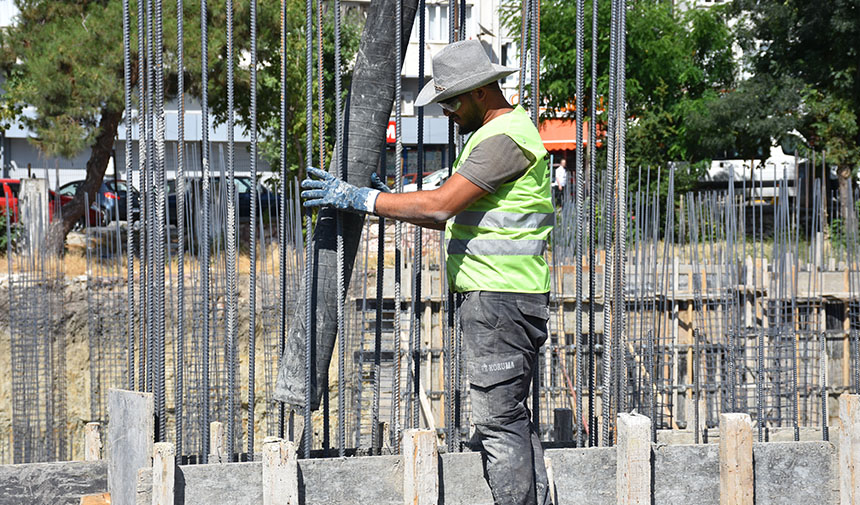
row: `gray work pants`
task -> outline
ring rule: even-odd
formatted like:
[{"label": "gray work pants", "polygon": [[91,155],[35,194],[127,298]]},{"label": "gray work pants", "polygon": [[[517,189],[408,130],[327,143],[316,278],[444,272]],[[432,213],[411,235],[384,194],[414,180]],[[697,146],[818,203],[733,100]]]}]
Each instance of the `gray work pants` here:
[{"label": "gray work pants", "polygon": [[546,505],[550,503],[548,485],[542,448],[526,402],[529,396],[533,368],[540,346],[547,340],[547,322],[549,315],[547,294],[508,293],[481,291],[468,292],[461,306],[461,323],[463,331],[467,369],[471,391],[472,421],[476,427],[472,442],[473,448],[481,451],[485,474],[497,505]]}]

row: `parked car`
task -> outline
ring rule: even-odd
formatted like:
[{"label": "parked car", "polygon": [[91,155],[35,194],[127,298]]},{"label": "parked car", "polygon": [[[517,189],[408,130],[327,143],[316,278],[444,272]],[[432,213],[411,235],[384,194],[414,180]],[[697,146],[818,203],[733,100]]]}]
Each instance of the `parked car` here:
[{"label": "parked car", "polygon": [[[127,212],[128,184],[123,180],[104,179],[94,201],[90,205],[100,214],[99,219],[100,225],[106,225],[119,216],[119,220],[125,221],[128,219]],[[72,198],[84,180],[70,182],[61,186],[57,192],[62,196]],[[133,217],[137,216],[140,210],[140,196],[138,191],[132,187],[131,192]]]},{"label": "parked car", "polygon": [[[234,180],[238,196],[237,209],[237,216],[240,221],[250,221],[251,200],[253,193],[251,176],[236,176]],[[199,212],[197,202],[203,199],[202,179],[197,177],[186,178],[185,184],[186,202],[186,214],[194,209],[195,213]],[[270,211],[274,214],[279,200],[279,196],[262,184],[258,184],[257,197],[257,215],[268,215]],[[226,178],[218,176],[210,178],[210,196],[211,200],[222,216],[226,219],[226,202],[221,202],[226,196]],[[167,196],[168,216],[171,224],[177,224],[176,195],[176,179],[168,179],[167,184]]]},{"label": "parked car", "polygon": [[[439,187],[448,179],[448,169],[444,168],[433,172],[425,176],[422,180],[422,190],[431,190]],[[409,184],[404,184],[403,188],[403,192],[413,192],[418,190],[417,183],[411,183]]]},{"label": "parked car", "polygon": [[[6,214],[8,212],[12,216],[11,223],[17,222],[19,218],[18,198],[21,185],[20,179],[0,179],[0,185],[2,185],[2,192],[0,192],[0,213]],[[49,221],[53,221],[54,214],[56,210],[72,200],[71,196],[59,194],[49,189],[49,203],[48,207]],[[90,208],[90,223],[96,223],[101,217],[100,211]]]}]

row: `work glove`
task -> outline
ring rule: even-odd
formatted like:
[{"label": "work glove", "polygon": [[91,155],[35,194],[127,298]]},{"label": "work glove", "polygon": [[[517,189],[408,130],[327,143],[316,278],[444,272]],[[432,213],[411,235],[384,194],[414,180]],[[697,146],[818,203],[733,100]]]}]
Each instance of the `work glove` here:
[{"label": "work glove", "polygon": [[392,189],[388,186],[381,180],[376,172],[372,172],[370,177],[371,179],[371,186],[379,191],[387,193],[391,193]]},{"label": "work glove", "polygon": [[307,167],[308,177],[300,183],[303,190],[300,196],[305,199],[304,207],[313,207],[330,206],[340,210],[362,213],[373,213],[376,199],[381,191],[368,187],[357,187],[342,180],[329,173],[314,167]]}]

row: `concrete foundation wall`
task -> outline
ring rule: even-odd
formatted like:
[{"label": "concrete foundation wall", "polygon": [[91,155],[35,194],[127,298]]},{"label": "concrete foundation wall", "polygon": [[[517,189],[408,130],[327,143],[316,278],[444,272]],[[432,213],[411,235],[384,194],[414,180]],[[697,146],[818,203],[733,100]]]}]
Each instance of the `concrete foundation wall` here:
[{"label": "concrete foundation wall", "polygon": [[839,505],[839,489],[837,451],[831,442],[771,442],[753,444],[755,499],[756,505],[794,505],[798,504]]},{"label": "concrete foundation wall", "polygon": [[94,462],[75,462],[41,463],[14,465],[0,465],[0,505],[79,505],[81,495],[101,493],[107,491],[107,461],[96,461]]},{"label": "concrete foundation wall", "polygon": [[699,505],[720,505],[719,465],[718,446],[714,444],[703,444],[701,445],[684,445],[654,446],[652,454],[654,503],[672,504],[695,503]]},{"label": "concrete foundation wall", "polygon": [[571,449],[546,450],[546,456],[551,458],[558,505],[577,505],[586,503],[596,505],[614,505],[616,501],[616,448]]},{"label": "concrete foundation wall", "polygon": [[175,491],[176,503],[181,503],[187,505],[209,505],[217,503],[222,503],[236,505],[253,505],[262,503],[262,464],[258,462],[250,463],[191,465],[178,467],[175,473]]},{"label": "concrete foundation wall", "polygon": [[[803,503],[834,505],[839,504],[837,452],[835,446],[828,442],[773,442],[754,445],[755,503],[759,505],[783,505]],[[299,483],[300,503],[307,505],[355,505],[362,504],[399,505],[403,503],[403,473],[400,456],[372,457],[299,461]],[[78,504],[80,495],[104,492],[107,488],[107,465],[103,462],[71,462],[0,466],[0,505],[35,504]],[[718,446],[714,444],[696,445],[654,445],[652,453],[652,484],[654,505],[688,504],[715,505],[719,503],[719,479]],[[614,505],[616,501],[616,448],[594,448],[590,449],[553,449],[545,452],[553,467],[557,505]],[[262,504],[262,462],[181,466],[176,470],[175,493],[177,504],[196,505],[219,503]],[[480,455],[476,453],[442,454],[439,460],[439,503],[445,505],[493,505],[492,496],[484,478]],[[137,504],[151,504],[151,478],[145,474],[138,482]]]}]

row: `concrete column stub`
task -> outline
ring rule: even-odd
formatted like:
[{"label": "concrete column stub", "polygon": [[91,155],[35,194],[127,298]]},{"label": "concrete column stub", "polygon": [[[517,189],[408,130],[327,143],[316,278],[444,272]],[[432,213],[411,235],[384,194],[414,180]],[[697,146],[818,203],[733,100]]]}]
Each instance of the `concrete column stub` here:
[{"label": "concrete column stub", "polygon": [[616,493],[618,505],[651,505],[651,461],[650,420],[645,416],[635,413],[627,414],[622,412],[618,417],[618,427],[616,453],[617,460],[616,475]]},{"label": "concrete column stub", "polygon": [[297,505],[299,501],[297,456],[295,443],[273,437],[267,437],[263,442],[262,458],[263,505]]},{"label": "concrete column stub", "polygon": [[840,493],[840,504],[845,505],[860,505],[860,395],[844,393],[839,397],[839,417],[841,426],[840,441],[838,449]]},{"label": "concrete column stub", "polygon": [[403,434],[402,449],[403,475],[404,479],[403,490],[404,505],[437,505],[439,493],[438,472],[438,458],[436,442],[436,433],[432,430],[405,430]]},{"label": "concrete column stub", "polygon": [[175,446],[171,443],[162,442],[154,444],[154,451],[152,473],[152,505],[174,505],[175,460]]},{"label": "concrete column stub", "polygon": [[155,426],[154,407],[154,397],[152,393],[139,392],[115,389],[109,389],[108,394],[108,408],[109,416],[107,453],[108,465],[108,487],[113,505],[133,505],[136,501],[136,483],[139,468],[150,468],[152,463]]},{"label": "concrete column stub", "polygon": [[753,505],[754,488],[752,423],[749,414],[732,413],[734,414],[720,414],[719,462],[720,472],[720,505]]}]

